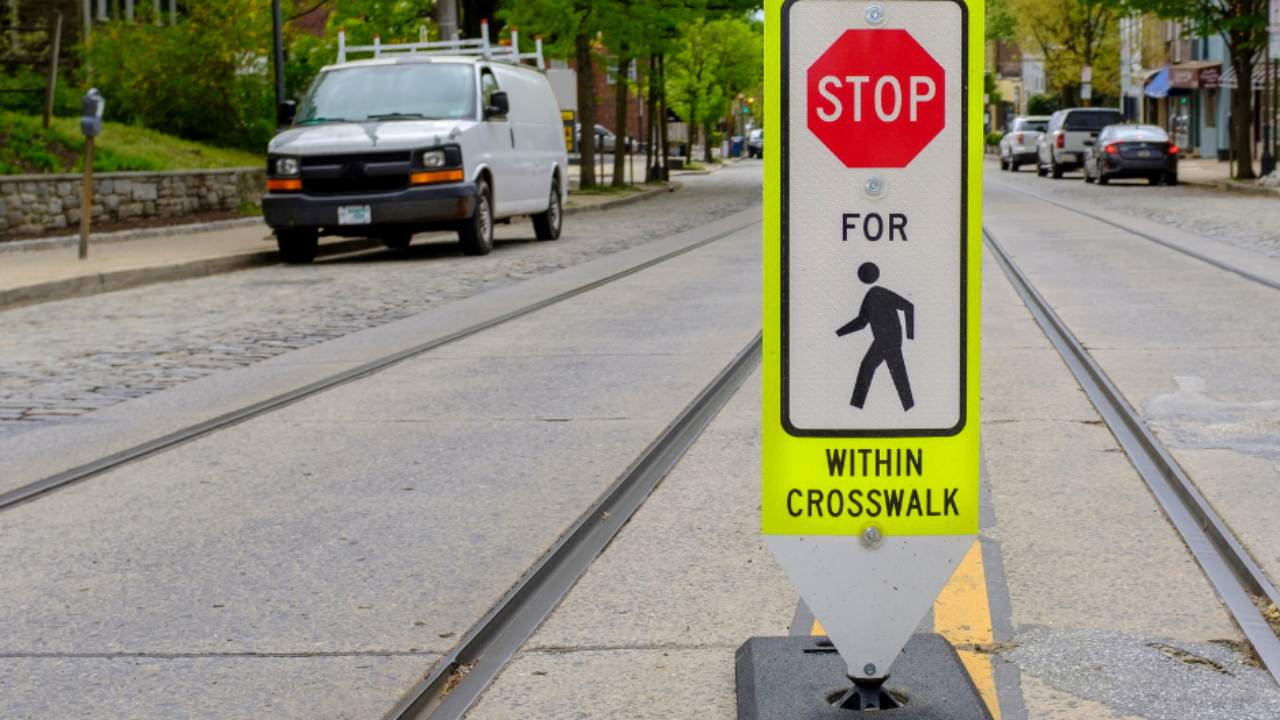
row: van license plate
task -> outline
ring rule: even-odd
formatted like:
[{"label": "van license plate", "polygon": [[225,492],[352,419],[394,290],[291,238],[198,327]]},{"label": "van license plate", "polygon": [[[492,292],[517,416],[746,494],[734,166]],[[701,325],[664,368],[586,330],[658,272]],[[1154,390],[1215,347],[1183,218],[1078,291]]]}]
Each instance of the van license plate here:
[{"label": "van license plate", "polygon": [[340,206],[338,209],[338,225],[351,225],[368,224],[372,223],[370,206],[365,205],[363,206]]}]

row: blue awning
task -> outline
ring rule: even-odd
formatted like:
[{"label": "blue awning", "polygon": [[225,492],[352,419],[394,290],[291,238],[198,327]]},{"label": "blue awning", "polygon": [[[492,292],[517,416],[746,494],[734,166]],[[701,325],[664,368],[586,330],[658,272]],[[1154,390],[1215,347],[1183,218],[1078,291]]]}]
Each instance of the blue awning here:
[{"label": "blue awning", "polygon": [[1171,85],[1170,74],[1167,66],[1154,76],[1147,85],[1144,92],[1147,97],[1158,98],[1164,98],[1168,96]]}]

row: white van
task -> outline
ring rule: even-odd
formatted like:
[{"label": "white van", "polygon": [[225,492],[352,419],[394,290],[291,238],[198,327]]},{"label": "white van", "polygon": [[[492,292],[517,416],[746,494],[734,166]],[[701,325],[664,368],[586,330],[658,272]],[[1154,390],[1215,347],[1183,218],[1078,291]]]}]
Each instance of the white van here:
[{"label": "white van", "polygon": [[465,253],[483,256],[492,249],[494,220],[531,215],[538,240],[554,240],[560,236],[568,160],[559,106],[543,71],[520,63],[521,55],[491,56],[487,43],[479,56],[414,53],[342,63],[324,67],[298,107],[290,128],[276,136],[269,145],[268,190],[262,201],[265,220],[275,233],[283,260],[302,264],[314,259],[319,235],[380,237],[389,248],[404,248],[417,231],[456,230]]}]

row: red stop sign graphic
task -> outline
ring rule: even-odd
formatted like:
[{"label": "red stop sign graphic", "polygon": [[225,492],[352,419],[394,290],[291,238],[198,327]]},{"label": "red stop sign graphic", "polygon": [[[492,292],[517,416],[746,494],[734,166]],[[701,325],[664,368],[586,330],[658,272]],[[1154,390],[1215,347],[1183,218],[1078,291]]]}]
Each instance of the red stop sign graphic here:
[{"label": "red stop sign graphic", "polygon": [[906,30],[896,29],[847,30],[807,71],[808,127],[848,168],[905,168],[945,127],[945,80],[943,68]]}]

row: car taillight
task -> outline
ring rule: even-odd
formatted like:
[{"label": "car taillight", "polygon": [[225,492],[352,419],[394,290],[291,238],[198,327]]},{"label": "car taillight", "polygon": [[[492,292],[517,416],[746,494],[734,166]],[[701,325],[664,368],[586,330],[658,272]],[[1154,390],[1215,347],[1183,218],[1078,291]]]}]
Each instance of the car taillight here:
[{"label": "car taillight", "polygon": [[1057,133],[1056,144],[1057,148],[1061,149],[1065,147],[1065,137],[1062,133]]},{"label": "car taillight", "polygon": [[1105,152],[1109,154],[1119,154],[1118,145],[1114,143],[1108,144],[1105,148]]},{"label": "car taillight", "polygon": [[1175,155],[1178,153],[1178,149],[1176,145],[1172,143],[1169,144],[1168,155]]},{"label": "car taillight", "polygon": [[1022,133],[1018,133],[1017,132],[1016,137],[1017,144],[1022,145],[1024,141],[1023,139],[1023,135]]}]

